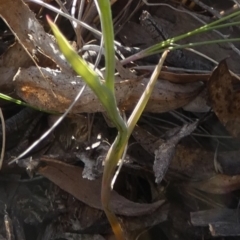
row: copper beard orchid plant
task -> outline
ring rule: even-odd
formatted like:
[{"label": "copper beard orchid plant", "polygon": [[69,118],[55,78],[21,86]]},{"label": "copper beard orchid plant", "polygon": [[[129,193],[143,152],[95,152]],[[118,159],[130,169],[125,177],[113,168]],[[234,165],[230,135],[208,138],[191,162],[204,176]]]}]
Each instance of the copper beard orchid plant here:
[{"label": "copper beard orchid plant", "polygon": [[[48,18],[48,21],[53,32],[57,40],[60,50],[75,71],[86,83],[97,96],[99,100],[105,109],[110,119],[117,129],[118,133],[115,140],[112,144],[106,157],[102,181],[101,198],[103,208],[110,223],[117,239],[121,240],[125,239],[122,229],[117,218],[110,208],[111,184],[118,163],[122,156],[129,137],[134,127],[142,113],[149,99],[162,66],[167,54],[166,50],[170,50],[190,46],[220,42],[226,42],[227,39],[200,43],[191,43],[186,46],[172,45],[174,42],[195,34],[222,27],[229,26],[229,24],[216,25],[227,19],[231,18],[239,14],[239,12],[226,17],[204,26],[189,33],[159,43],[132,56],[130,60],[135,60],[149,55],[165,51],[156,68],[144,92],[127,122],[124,121],[117,106],[115,96],[114,79],[115,65],[114,38],[110,0],[95,0],[95,2],[98,7],[101,23],[103,42],[104,40],[105,60],[105,80],[101,79],[98,75],[73,49],[54,23]],[[228,39],[227,41],[239,41],[239,39]],[[231,25],[235,25],[233,22]]]}]

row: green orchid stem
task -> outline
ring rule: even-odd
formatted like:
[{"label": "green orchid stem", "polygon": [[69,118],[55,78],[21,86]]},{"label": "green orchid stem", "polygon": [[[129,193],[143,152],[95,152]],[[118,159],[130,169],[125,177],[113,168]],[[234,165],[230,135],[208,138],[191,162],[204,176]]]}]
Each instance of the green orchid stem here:
[{"label": "green orchid stem", "polygon": [[109,1],[103,0],[98,0],[99,14],[101,22],[102,34],[102,36],[104,40],[105,52],[105,56],[106,66],[105,75],[106,85],[113,94],[114,94],[115,89],[114,88],[114,82],[115,64],[115,60],[114,39],[114,34],[112,20],[111,7]]},{"label": "green orchid stem", "polygon": [[99,13],[100,17],[104,44],[105,48],[105,58],[106,66],[105,76],[106,86],[111,93],[111,99],[109,99],[109,105],[107,109],[106,109],[110,118],[118,130],[118,134],[114,142],[109,150],[106,158],[105,163],[102,181],[101,196],[102,205],[106,215],[111,225],[113,231],[118,240],[125,240],[124,235],[120,224],[116,216],[112,211],[110,207],[111,187],[111,182],[115,172],[116,167],[119,161],[122,156],[123,152],[129,138],[128,134],[127,127],[120,114],[117,107],[115,96],[115,87],[114,89],[115,81],[114,75],[115,71],[115,60],[114,39],[112,19],[110,4],[108,0],[98,0]]},{"label": "green orchid stem", "polygon": [[[72,48],[53,22],[48,17],[48,21],[53,32],[57,40],[60,50],[77,74],[80,75],[87,84],[96,95],[106,111],[108,115],[118,131],[118,134],[107,155],[105,162],[104,171],[102,180],[101,199],[104,210],[113,230],[115,235],[118,240],[125,240],[124,235],[117,217],[111,209],[110,201],[111,197],[111,183],[118,163],[122,156],[130,135],[135,125],[142,113],[149,99],[163,63],[167,55],[167,51],[164,52],[161,59],[152,76],[150,81],[147,85],[145,90],[137,105],[128,121],[127,125],[121,116],[116,103],[114,84],[115,59],[114,54],[114,39],[110,0],[95,0],[96,5],[99,10],[100,19],[102,28],[105,53],[106,70],[105,74],[105,82],[101,80],[97,74]],[[169,49],[180,48],[179,46],[168,46],[176,41],[200,32],[201,31],[206,31],[207,27],[211,28],[218,23],[229,18],[237,15],[238,14],[233,14],[222,19],[186,34],[171,39],[140,52],[137,56],[152,54],[152,51],[164,51],[163,48],[168,47]],[[193,44],[187,46],[194,46]]]},{"label": "green orchid stem", "polygon": [[[108,37],[109,31],[111,32],[111,28],[104,26],[102,26],[104,32],[103,36],[103,40],[105,44],[105,48],[106,52],[104,56],[108,56],[108,60],[106,60],[106,78],[106,82],[100,80],[96,72],[76,53],[54,23],[48,18],[48,21],[53,32],[56,38],[61,51],[76,73],[82,77],[83,79],[96,95],[106,111],[111,120],[118,130],[118,135],[111,148],[110,149],[105,162],[102,187],[102,202],[104,210],[108,218],[117,239],[124,240],[124,236],[120,225],[114,213],[113,214],[109,207],[111,188],[111,180],[114,174],[118,162],[122,155],[123,151],[128,139],[128,133],[126,124],[121,116],[116,103],[114,85],[114,76],[115,66],[114,59],[113,36]],[[99,0],[99,7],[101,14],[101,20],[104,25],[112,25],[110,11],[106,11],[107,7],[110,9],[109,1]]]},{"label": "green orchid stem", "polygon": [[104,169],[102,181],[101,196],[102,205],[108,219],[112,227],[112,229],[116,236],[118,240],[124,240],[125,238],[118,220],[116,216],[111,209],[110,203],[111,197],[111,182],[115,172],[117,164],[121,158],[123,153],[129,137],[127,127],[122,131],[119,131],[117,136],[114,142],[108,152],[107,156],[105,160],[105,164]]},{"label": "green orchid stem", "polygon": [[126,145],[130,136],[146,105],[151,95],[165,59],[168,51],[165,51],[162,56],[154,72],[153,73],[151,78],[133,112],[130,117],[128,121],[128,127],[127,131],[119,131],[118,135],[111,147],[106,158],[105,163],[102,184],[101,198],[103,207],[106,214],[108,218],[114,232],[116,236],[119,240],[123,240],[125,239],[121,229],[121,227],[116,216],[112,211],[110,206],[111,192],[111,183],[119,160],[122,156]]}]

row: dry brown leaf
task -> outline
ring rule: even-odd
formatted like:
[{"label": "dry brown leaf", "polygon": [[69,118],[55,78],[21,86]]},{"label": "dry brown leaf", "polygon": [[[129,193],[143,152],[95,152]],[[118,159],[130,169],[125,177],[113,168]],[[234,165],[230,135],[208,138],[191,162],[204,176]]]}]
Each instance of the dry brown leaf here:
[{"label": "dry brown leaf", "polygon": [[18,70],[14,67],[7,67],[9,68],[4,67],[0,67],[0,76],[1,74],[0,85],[1,93],[9,93],[13,91],[13,89],[14,89],[12,80],[17,71]]},{"label": "dry brown leaf", "polygon": [[63,70],[69,73],[69,74],[73,74],[73,71],[67,63],[62,57],[62,55],[57,46],[56,42],[45,32],[43,28],[37,20],[33,12],[31,12],[27,5],[20,0],[10,0],[6,1],[2,0],[0,2],[0,14],[3,19],[12,31],[22,46],[28,53],[29,57],[30,55],[33,60],[37,52],[39,52],[51,59],[54,57],[53,61]]},{"label": "dry brown leaf", "polygon": [[17,70],[20,67],[29,67],[34,64],[33,63],[29,56],[20,44],[20,43],[17,42],[12,45],[1,55],[1,59],[0,63],[1,67],[15,67],[17,72]]},{"label": "dry brown leaf", "polygon": [[[176,148],[175,154],[169,167],[169,171],[170,170],[176,173],[182,174],[189,177],[191,179],[205,179],[211,177],[216,174],[215,173],[213,158],[214,160],[214,154],[210,152],[205,151],[200,148],[189,148],[180,144]],[[153,155],[155,150],[162,144],[164,143],[164,140],[156,137],[151,134],[142,128],[138,126],[136,126],[133,132],[134,137],[141,145],[148,152]],[[166,178],[169,177],[167,172]]]},{"label": "dry brown leaf", "polygon": [[234,92],[232,84],[232,77],[229,71],[225,60],[220,62],[218,66],[213,72],[209,80],[208,85],[208,92],[211,105],[215,113],[218,117],[221,122],[226,128],[232,136],[236,137],[240,137],[240,93]]},{"label": "dry brown leaf", "polygon": [[180,129],[179,129],[168,139],[159,145],[156,151],[155,149],[155,159],[153,167],[154,172],[156,180],[155,179],[156,183],[160,183],[164,177],[173,158],[174,157],[177,145],[182,138],[187,136],[193,132],[196,128],[198,124],[199,121],[195,121],[195,122],[188,124],[183,125]]},{"label": "dry brown leaf", "polygon": [[229,176],[222,174],[218,174],[213,177],[209,179],[197,182],[190,182],[186,184],[188,187],[192,187],[208,193],[215,194],[224,194],[240,189],[240,175],[230,176]]},{"label": "dry brown leaf", "polygon": [[28,55],[19,43],[16,43],[11,46],[1,55],[0,59],[0,76],[1,74],[0,86],[1,92],[6,94],[7,93],[14,91],[13,81],[12,81],[19,67],[28,67],[32,65],[32,61]]},{"label": "dry brown leaf", "polygon": [[[37,171],[40,174],[44,176],[53,182],[65,191],[69,193],[82,202],[83,202],[89,206],[98,209],[103,210],[101,202],[101,178],[96,180],[92,181],[82,178],[82,173],[83,169],[79,167],[70,165],[57,161],[49,160],[45,158],[41,160],[46,166],[40,166]],[[112,191],[111,200],[111,209],[117,214],[124,216],[140,216],[149,214],[157,210],[164,202],[164,200],[160,200],[151,204],[137,203],[131,201],[125,198],[114,191]]]},{"label": "dry brown leaf", "polygon": [[[14,82],[17,94],[24,100],[30,104],[38,108],[58,112],[64,112],[80,90],[84,83],[79,77],[73,77],[54,70],[41,68],[41,71],[48,80],[52,83],[51,87],[56,96],[53,95],[37,67],[31,67],[27,69],[20,69],[14,78]],[[173,84],[167,81],[161,80],[156,83],[155,87],[145,111],[152,112],[166,112],[183,106],[190,102],[199,92],[202,88],[201,84],[196,83],[186,84]],[[149,80],[150,79],[144,78],[139,80],[131,79],[122,81],[117,77],[115,86],[117,102],[119,107],[124,110],[132,110],[136,104],[144,90]],[[87,86],[79,101],[74,106],[72,111],[76,113],[85,112],[100,112],[104,110],[97,98]]]},{"label": "dry brown leaf", "polygon": [[204,81],[204,82],[208,80],[210,75],[211,74],[202,74],[184,73],[176,73],[165,71],[161,71],[160,75],[159,75],[162,79],[167,80],[173,83],[188,83],[200,81]]}]

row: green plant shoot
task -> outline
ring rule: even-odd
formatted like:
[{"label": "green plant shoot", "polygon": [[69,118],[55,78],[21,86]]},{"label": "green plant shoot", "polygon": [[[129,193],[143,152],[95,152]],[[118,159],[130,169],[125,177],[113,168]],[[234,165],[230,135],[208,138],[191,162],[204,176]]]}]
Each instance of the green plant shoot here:
[{"label": "green plant shoot", "polygon": [[[157,78],[167,54],[167,52],[164,53],[145,90],[141,98],[129,119],[127,125],[121,116],[117,106],[115,97],[114,80],[115,63],[114,58],[114,41],[113,26],[111,12],[111,8],[109,0],[97,0],[95,1],[98,6],[101,23],[105,54],[106,70],[105,77],[105,81],[101,80],[95,71],[75,52],[54,23],[48,18],[48,21],[56,38],[61,51],[76,73],[82,77],[83,79],[96,95],[106,111],[109,117],[118,130],[118,134],[109,151],[106,157],[102,182],[101,197],[103,208],[106,214],[114,232],[118,240],[125,240],[124,235],[118,220],[117,218],[109,206],[111,193],[111,182],[115,172],[118,162],[121,158],[130,135],[144,108],[145,107],[150,96]],[[180,46],[169,46],[178,40],[185,38],[194,34],[206,31],[211,30],[215,27],[221,27],[224,25],[217,25],[223,20],[218,20],[191,32],[165,41],[155,45],[135,55],[134,59],[145,56],[168,49],[183,48]]]}]

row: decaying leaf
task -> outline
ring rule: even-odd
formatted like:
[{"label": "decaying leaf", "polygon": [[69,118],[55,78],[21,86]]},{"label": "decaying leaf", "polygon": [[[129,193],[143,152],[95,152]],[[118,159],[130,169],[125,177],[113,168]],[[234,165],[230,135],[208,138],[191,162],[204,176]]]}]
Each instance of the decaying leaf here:
[{"label": "decaying leaf", "polygon": [[[31,67],[27,69],[20,69],[14,79],[14,84],[18,95],[28,103],[38,108],[56,112],[64,112],[69,106],[78,92],[84,84],[80,77],[71,77],[73,76],[54,70],[41,68],[41,71],[44,75],[51,83],[51,87],[56,96],[49,90],[49,86],[43,78],[38,68],[34,67]],[[178,108],[183,106],[190,102],[201,91],[202,87],[201,83],[179,84],[175,84],[162,80],[156,83],[154,90],[146,107],[145,111],[152,112],[164,112]],[[139,80],[135,79],[122,80],[116,77],[115,89],[116,93],[116,98],[119,108],[125,110],[132,110],[136,104],[144,90],[149,80],[150,79],[144,78]],[[87,86],[80,99],[74,106],[72,111],[75,113],[88,112],[100,112],[104,111],[97,98],[93,92],[88,87]]]},{"label": "decaying leaf", "polygon": [[240,94],[234,91],[232,84],[232,77],[229,71],[225,59],[219,63],[218,67],[214,70],[209,80],[208,85],[208,92],[211,105],[215,113],[218,117],[221,122],[231,134],[232,136],[236,137],[240,137]]},{"label": "decaying leaf", "polygon": [[[83,169],[79,167],[66,164],[62,163],[62,162],[45,159],[44,158],[40,160],[46,165],[38,168],[38,173],[44,176],[53,182],[57,185],[62,189],[71,194],[76,198],[91,207],[98,209],[103,210],[100,198],[101,194],[101,178],[92,181],[82,178],[82,173]],[[112,191],[111,202],[111,209],[117,214],[124,216],[140,216],[149,214],[155,211],[164,203],[164,200],[160,200],[151,204],[137,203],[131,201],[125,198],[114,191]]]},{"label": "decaying leaf", "polygon": [[222,174],[218,174],[214,176],[213,177],[206,180],[201,181],[191,182],[187,183],[188,186],[196,188],[202,191],[214,194],[224,194],[240,189],[240,175],[230,176],[229,176]]},{"label": "decaying leaf", "polygon": [[[193,82],[202,81],[206,82],[208,79],[210,75],[210,72],[208,75],[207,73],[205,74],[187,73],[177,73],[165,71],[161,71],[160,75],[159,76],[163,79],[167,80],[173,83],[189,83]],[[164,67],[163,68],[164,70]]]},{"label": "decaying leaf", "polygon": [[39,52],[51,59],[54,57],[53,61],[63,70],[70,74],[74,73],[70,67],[67,63],[62,56],[56,43],[44,30],[41,24],[37,20],[33,12],[31,12],[27,5],[21,1],[11,0],[7,1],[1,0],[0,3],[0,14],[3,19],[12,31],[22,46],[27,52],[30,57],[34,59],[37,52]]},{"label": "decaying leaf", "polygon": [[1,55],[0,68],[0,72],[1,78],[0,85],[1,93],[8,93],[14,91],[13,79],[19,67],[29,67],[32,65],[32,61],[28,55],[19,43],[16,43],[11,46]]},{"label": "decaying leaf", "polygon": [[[169,167],[170,171],[175,173],[182,174],[190,179],[205,179],[215,175],[214,162],[213,164],[214,154],[204,150],[200,148],[190,148],[186,146],[179,144],[176,148],[174,156]],[[164,140],[156,137],[151,134],[142,128],[138,126],[136,126],[133,132],[134,137],[141,145],[148,152],[153,155],[155,150],[164,143]],[[169,178],[169,176],[167,173],[166,177]]]},{"label": "decaying leaf", "polygon": [[175,132],[172,136],[159,146],[157,150],[155,150],[155,159],[153,167],[154,172],[156,180],[155,179],[156,183],[160,183],[164,177],[172,160],[174,156],[176,151],[176,147],[179,141],[184,137],[190,134],[195,130],[197,126],[199,121],[195,121],[195,122],[188,124],[186,124]]}]

